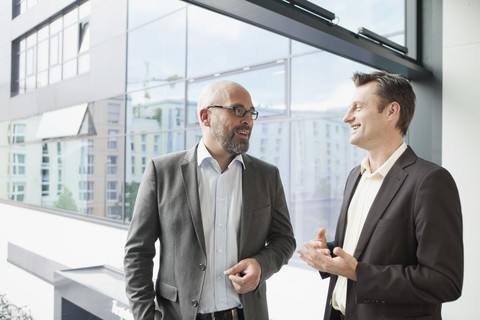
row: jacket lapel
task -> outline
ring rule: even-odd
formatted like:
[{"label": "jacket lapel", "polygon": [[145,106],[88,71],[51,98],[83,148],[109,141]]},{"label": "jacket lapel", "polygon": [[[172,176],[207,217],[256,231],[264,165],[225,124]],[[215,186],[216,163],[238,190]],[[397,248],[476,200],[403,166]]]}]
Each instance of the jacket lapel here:
[{"label": "jacket lapel", "polygon": [[344,193],[344,200],[340,212],[339,218],[337,223],[335,245],[338,246],[343,247],[347,222],[347,215],[349,206],[357,185],[360,180],[361,175],[360,165],[359,167],[354,168],[350,174],[347,180]]},{"label": "jacket lapel", "polygon": [[240,224],[240,232],[238,240],[237,238],[238,245],[239,259],[243,258],[243,248],[247,245],[248,235],[252,221],[252,217],[254,208],[254,204],[253,201],[246,201],[246,200],[255,198],[255,170],[253,170],[253,166],[250,158],[245,154],[242,155],[245,166],[242,173],[242,195],[243,199],[242,204],[242,208]]},{"label": "jacket lapel", "polygon": [[206,256],[205,240],[203,227],[202,223],[200,202],[199,199],[197,175],[197,163],[196,159],[197,153],[197,146],[195,148],[188,150],[186,154],[184,159],[184,163],[181,164],[181,168],[186,195],[186,200],[188,204],[193,224],[198,240],[205,255]]},{"label": "jacket lapel", "polygon": [[408,173],[403,169],[415,162],[417,157],[411,148],[409,146],[402,155],[392,167],[385,178],[380,189],[373,202],[368,214],[358,241],[354,256],[358,259],[361,255],[371,236],[378,222],[386,211],[386,209],[401,187],[408,175]]}]

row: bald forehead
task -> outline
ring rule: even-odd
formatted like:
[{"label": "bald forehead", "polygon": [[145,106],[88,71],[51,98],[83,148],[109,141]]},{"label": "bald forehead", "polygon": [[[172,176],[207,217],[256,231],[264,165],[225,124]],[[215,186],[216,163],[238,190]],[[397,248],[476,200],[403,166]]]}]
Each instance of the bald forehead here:
[{"label": "bald forehead", "polygon": [[243,95],[247,94],[249,96],[248,91],[244,87],[237,83],[232,81],[226,80],[223,80],[211,83],[204,88],[201,93],[198,99],[197,110],[198,111],[208,106],[213,105],[220,105],[224,104],[234,96],[234,95],[239,94]]}]

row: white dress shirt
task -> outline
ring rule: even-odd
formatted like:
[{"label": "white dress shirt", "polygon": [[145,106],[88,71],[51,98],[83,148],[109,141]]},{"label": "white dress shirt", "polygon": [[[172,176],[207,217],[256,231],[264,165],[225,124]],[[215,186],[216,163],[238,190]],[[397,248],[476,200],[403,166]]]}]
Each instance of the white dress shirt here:
[{"label": "white dress shirt", "polygon": [[[361,232],[371,206],[383,182],[385,177],[394,164],[407,148],[407,146],[404,142],[390,157],[382,166],[372,173],[369,164],[368,157],[364,158],[361,164],[361,172],[362,176],[355,191],[348,209],[348,213],[347,224],[343,248],[348,254],[353,255],[355,251]],[[340,311],[345,315],[346,300],[347,294],[347,285],[348,279],[339,275],[332,295],[332,305],[335,309]]]},{"label": "white dress shirt", "polygon": [[224,271],[235,265],[238,261],[238,251],[237,240],[239,232],[242,207],[242,170],[244,166],[242,155],[237,155],[222,174],[218,163],[210,154],[201,140],[198,146],[197,155],[199,195],[207,258],[206,275],[199,304],[199,313],[209,313],[237,307],[241,307],[240,299],[230,280],[224,276]]}]

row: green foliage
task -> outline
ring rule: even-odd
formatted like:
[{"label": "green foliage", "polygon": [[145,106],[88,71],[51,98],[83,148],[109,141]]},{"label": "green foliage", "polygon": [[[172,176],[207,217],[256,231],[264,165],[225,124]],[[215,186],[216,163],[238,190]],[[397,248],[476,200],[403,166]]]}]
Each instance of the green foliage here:
[{"label": "green foliage", "polygon": [[78,212],[78,209],[74,199],[71,191],[66,187],[64,187],[63,190],[62,194],[59,195],[58,201],[54,202],[54,204],[57,208],[71,211]]}]

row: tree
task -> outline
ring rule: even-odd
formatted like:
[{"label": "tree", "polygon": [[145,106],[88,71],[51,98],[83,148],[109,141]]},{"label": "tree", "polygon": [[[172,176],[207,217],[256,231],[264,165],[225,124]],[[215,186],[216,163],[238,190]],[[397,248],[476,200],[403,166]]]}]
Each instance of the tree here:
[{"label": "tree", "polygon": [[78,212],[78,209],[72,194],[67,187],[64,187],[63,190],[62,194],[59,195],[58,201],[54,202],[54,204],[57,208],[71,211]]}]

